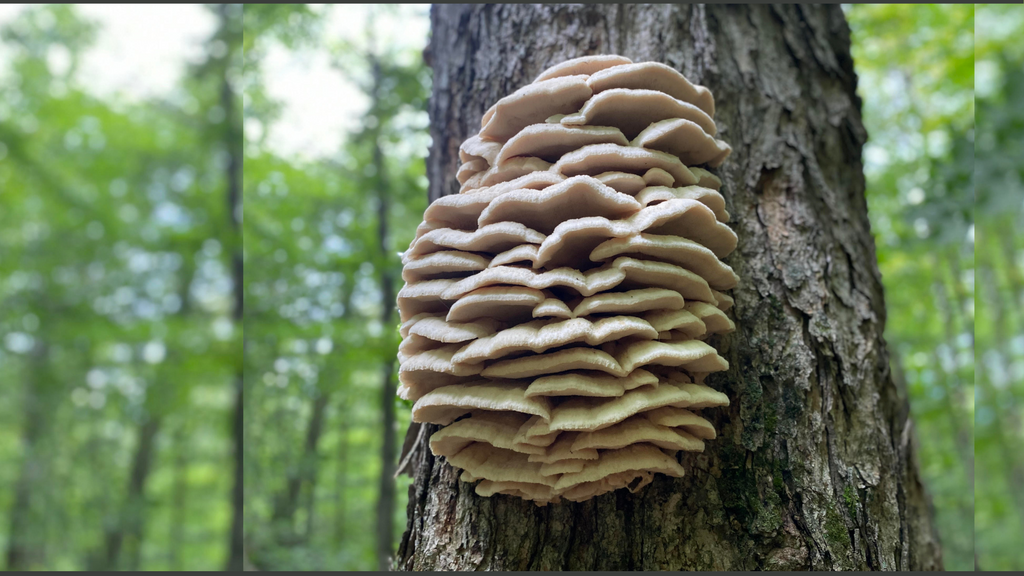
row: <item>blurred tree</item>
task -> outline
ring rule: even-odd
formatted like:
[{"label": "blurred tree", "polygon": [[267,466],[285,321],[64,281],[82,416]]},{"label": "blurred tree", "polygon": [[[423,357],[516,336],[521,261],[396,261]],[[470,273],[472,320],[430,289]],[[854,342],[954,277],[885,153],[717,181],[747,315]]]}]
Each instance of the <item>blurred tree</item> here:
[{"label": "blurred tree", "polygon": [[[11,74],[0,85],[0,255],[0,328],[5,348],[0,358],[0,485],[14,485],[4,542],[8,569],[141,569],[165,567],[175,554],[187,569],[215,567],[226,550],[210,537],[226,532],[228,439],[217,425],[230,413],[226,394],[240,341],[229,320],[230,276],[221,247],[239,243],[236,236],[214,223],[227,209],[214,199],[223,188],[222,142],[207,136],[224,122],[224,111],[204,87],[219,81],[186,81],[172,92],[149,100],[97,99],[76,74],[77,62],[102,31],[79,16],[75,6],[27,6],[2,32],[12,56]],[[187,446],[188,458],[173,467],[164,458],[167,428],[174,430],[178,451]],[[180,511],[166,481],[174,475],[177,495],[191,490],[197,496]],[[9,442],[14,425],[21,426],[20,443]],[[213,42],[206,46],[213,57],[224,47]],[[170,533],[179,535],[172,555]],[[12,479],[6,470],[22,470]]]},{"label": "blurred tree", "polygon": [[[246,447],[247,549],[254,566],[265,569],[302,569],[372,568],[393,549],[401,516],[395,509],[394,461],[396,428],[408,422],[408,409],[395,412],[394,371],[398,339],[393,313],[394,285],[401,268],[395,253],[409,242],[426,202],[423,161],[417,150],[425,149],[425,91],[430,83],[421,62],[382,40],[321,38],[326,11],[304,7],[252,7],[245,10],[246,66],[244,74],[246,124],[259,127],[247,133],[244,168],[246,325]],[[277,44],[301,54],[312,45],[330,52],[337,70],[371,98],[371,106],[336,156],[303,161],[276,155],[266,138],[281,109],[265,92],[261,61]],[[401,8],[373,6],[366,11],[388,15]],[[368,530],[367,518],[377,517],[376,530]]]},{"label": "blurred tree", "polygon": [[973,231],[974,219],[974,6],[856,5],[847,10],[854,38],[854,54],[869,140],[865,150],[868,205],[887,302],[886,339],[903,377],[921,444],[921,470],[936,507],[936,525],[942,540],[946,569],[971,569],[974,565],[974,405],[973,286],[974,258]]},{"label": "blurred tree", "polygon": [[976,334],[978,350],[976,405],[977,506],[975,515],[976,547],[980,566],[987,570],[1019,570],[1024,568],[1024,553],[1019,544],[1024,538],[1024,459],[1020,447],[1024,441],[1024,233],[1024,169],[1020,160],[1024,155],[1024,112],[1019,104],[1024,98],[1024,52],[1019,39],[1024,30],[1024,13],[1009,6],[984,5],[977,8],[978,42],[975,53],[978,133],[974,148],[977,195],[976,251],[980,291],[977,300]]}]

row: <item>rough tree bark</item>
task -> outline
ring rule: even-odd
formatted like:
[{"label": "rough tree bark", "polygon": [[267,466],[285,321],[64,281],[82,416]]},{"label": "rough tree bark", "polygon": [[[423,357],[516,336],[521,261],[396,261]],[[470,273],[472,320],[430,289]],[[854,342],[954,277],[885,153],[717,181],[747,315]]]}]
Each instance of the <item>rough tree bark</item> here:
[{"label": "rough tree bark", "polygon": [[544,68],[571,57],[612,52],[640,61],[662,61],[714,91],[720,134],[735,150],[718,172],[740,244],[727,261],[743,279],[734,294],[737,331],[714,342],[732,368],[707,380],[733,400],[730,408],[705,411],[721,432],[702,455],[682,455],[686,478],[659,477],[635,496],[621,490],[586,502],[539,507],[514,497],[479,498],[443,458],[432,458],[421,436],[414,459],[415,481],[409,492],[409,521],[394,568],[434,570],[471,569],[668,569],[939,569],[943,564],[928,501],[918,475],[907,404],[894,385],[883,336],[885,306],[867,212],[861,156],[865,140],[847,25],[839,6],[553,5],[435,5],[431,12],[432,42],[427,55],[435,71],[430,113],[433,146],[428,162],[431,200],[457,191],[458,144],[478,131],[481,114],[494,102],[529,82]]}]

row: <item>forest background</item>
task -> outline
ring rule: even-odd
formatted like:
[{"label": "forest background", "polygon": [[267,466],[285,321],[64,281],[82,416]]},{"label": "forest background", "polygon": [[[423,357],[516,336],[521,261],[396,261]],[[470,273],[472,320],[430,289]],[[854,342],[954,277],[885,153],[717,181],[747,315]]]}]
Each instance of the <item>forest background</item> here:
[{"label": "forest background", "polygon": [[[170,80],[149,93],[104,89],[90,59],[117,31],[112,21],[73,6],[47,5],[0,13],[0,549],[0,566],[10,568],[97,569],[375,569],[404,530],[408,477],[388,474],[408,424],[409,404],[383,393],[385,379],[393,383],[398,335],[390,309],[401,266],[396,254],[407,246],[426,206],[427,100],[431,75],[421,56],[429,31],[426,6],[216,5],[177,14],[194,22],[189,53],[162,63]],[[1024,12],[1012,6],[847,6],[868,140],[865,154],[869,210],[886,296],[892,370],[910,400],[923,477],[933,502],[947,570],[1024,568],[1024,421],[1024,167],[1024,68]],[[128,57],[108,63],[128,76],[151,74]],[[377,517],[391,519],[377,531]]]}]

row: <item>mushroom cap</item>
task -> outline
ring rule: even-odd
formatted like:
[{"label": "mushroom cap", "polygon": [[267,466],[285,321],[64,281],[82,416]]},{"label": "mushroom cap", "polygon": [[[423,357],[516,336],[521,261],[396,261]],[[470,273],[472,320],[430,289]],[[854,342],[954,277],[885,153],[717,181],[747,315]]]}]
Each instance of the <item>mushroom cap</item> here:
[{"label": "mushroom cap", "polygon": [[633,63],[630,59],[622,56],[614,55],[591,55],[571,59],[550,67],[543,71],[533,82],[538,82],[567,75],[592,75],[602,70],[616,66],[627,65]]},{"label": "mushroom cap", "polygon": [[556,491],[563,491],[585,482],[594,482],[615,474],[634,471],[657,472],[676,477],[682,477],[686,472],[674,458],[669,456],[652,444],[634,444],[617,450],[610,450],[603,452],[598,460],[586,464],[582,472],[562,475],[553,486]]},{"label": "mushroom cap", "polygon": [[490,165],[499,165],[516,157],[537,157],[549,162],[555,162],[563,155],[584,146],[593,144],[610,143],[625,146],[630,144],[621,131],[614,127],[598,126],[568,126],[557,123],[542,123],[528,126],[512,137],[501,148]]},{"label": "mushroom cap", "polygon": [[532,310],[546,298],[545,294],[537,289],[521,286],[487,286],[472,290],[462,295],[451,307],[447,312],[446,320],[450,322],[465,322],[483,318],[492,318],[499,321],[510,321],[520,318],[526,319],[530,318]]},{"label": "mushroom cap", "polygon": [[633,196],[621,193],[589,176],[576,176],[541,190],[517,190],[497,197],[482,212],[477,223],[480,227],[499,222],[518,222],[527,227],[545,234],[551,233],[557,225],[566,220],[595,216],[615,219],[627,217],[638,212],[642,207]]},{"label": "mushroom cap", "polygon": [[549,117],[556,114],[569,114],[577,111],[591,97],[592,92],[586,82],[587,75],[570,75],[541,80],[524,86],[512,94],[501,99],[485,114],[479,136],[487,140],[506,141],[527,126],[543,122]]},{"label": "mushroom cap", "polygon": [[565,154],[553,165],[552,170],[569,177],[579,175],[590,175],[595,176],[608,172],[618,171],[643,175],[652,168],[659,168],[670,174],[674,179],[674,185],[684,186],[698,184],[699,180],[677,157],[654,150],[614,144],[593,144]]},{"label": "mushroom cap", "polygon": [[680,237],[641,233],[630,237],[609,239],[597,246],[590,254],[590,260],[600,262],[626,254],[639,254],[663,262],[680,266],[694,272],[706,280],[709,286],[716,289],[727,290],[734,288],[739,280],[733,269],[717,258],[713,252],[695,241]]},{"label": "mushroom cap", "polygon": [[434,433],[429,440],[431,451],[435,456],[452,456],[473,442],[483,442],[499,448],[514,450],[513,439],[521,426],[529,419],[528,415],[514,412],[475,410],[470,412],[470,417],[456,421]]},{"label": "mushroom cap", "polygon": [[639,192],[648,185],[643,177],[639,175],[620,171],[604,172],[595,176],[598,180],[619,192],[635,196]]},{"label": "mushroom cap", "polygon": [[715,111],[713,95],[706,87],[692,84],[683,74],[665,64],[654,62],[644,62],[633,64],[623,64],[592,73],[587,81],[593,92],[597,94],[609,89],[617,88],[653,90],[665,93],[677,99],[694,104],[710,117],[714,117]]},{"label": "mushroom cap", "polygon": [[454,385],[441,387],[426,394],[413,405],[412,417],[414,422],[427,422],[445,425],[449,424],[457,418],[474,410],[483,410],[513,412],[530,415],[536,415],[547,420],[550,416],[551,402],[545,397],[525,397],[526,386],[521,384],[487,381],[466,385]]},{"label": "mushroom cap", "polygon": [[630,417],[616,424],[596,431],[579,433],[572,445],[572,452],[596,449],[619,449],[633,444],[648,443],[673,452],[678,450],[702,452],[704,448],[704,442],[686,431],[657,424],[642,413]]},{"label": "mushroom cap", "polygon": [[593,346],[633,336],[652,338],[657,337],[657,331],[648,323],[640,318],[629,316],[614,316],[599,319],[593,322],[586,318],[578,318],[563,320],[536,320],[515,326],[472,341],[453,356],[453,362],[471,364],[505,357],[518,352],[527,351],[538,353],[553,348],[580,342]]},{"label": "mushroom cap", "polygon": [[712,189],[699,186],[689,186],[674,188],[667,186],[652,186],[644,188],[636,194],[637,201],[645,208],[649,206],[669,200],[678,199],[689,199],[698,201],[710,208],[719,222],[727,222],[730,218],[729,214],[725,208],[725,201],[721,194]]},{"label": "mushroom cap", "polygon": [[681,118],[694,122],[709,135],[713,136],[718,132],[713,120],[707,113],[692,104],[655,90],[612,88],[593,95],[577,113],[565,116],[560,122],[565,125],[612,126],[618,128],[628,139],[632,140],[649,125],[663,120]]},{"label": "mushroom cap", "polygon": [[540,470],[541,464],[528,461],[528,455],[507,449],[498,448],[486,443],[478,442],[469,445],[446,459],[455,467],[463,469],[462,478],[467,481],[474,481],[485,478],[493,481],[520,482],[553,486],[558,478],[541,475]]},{"label": "mushroom cap", "polygon": [[460,161],[465,163],[473,160],[480,159],[484,160],[488,166],[496,164],[496,158],[502,147],[502,143],[484,139],[479,134],[469,138],[462,143],[459,150]]},{"label": "mushroom cap", "polygon": [[683,118],[672,118],[653,123],[639,133],[630,143],[631,145],[664,152],[677,156],[686,165],[695,165],[706,164],[713,168],[720,166],[733,150],[729,145],[708,135],[697,123]]},{"label": "mushroom cap", "polygon": [[551,164],[539,158],[531,157],[517,157],[468,176],[462,184],[460,192],[465,193],[478,189],[514,180],[526,176],[531,173],[551,170]]},{"label": "mushroom cap", "polygon": [[619,377],[599,372],[569,372],[539,377],[532,381],[525,392],[526,396],[563,396],[586,397],[621,397],[625,392],[644,386],[657,386],[659,380],[654,374],[643,369],[637,369],[624,377]]},{"label": "mushroom cap", "polygon": [[489,259],[481,255],[462,251],[440,251],[413,258],[403,267],[402,277],[405,282],[412,283],[425,280],[453,278],[463,276],[469,272],[475,272],[485,269],[489,263]]}]

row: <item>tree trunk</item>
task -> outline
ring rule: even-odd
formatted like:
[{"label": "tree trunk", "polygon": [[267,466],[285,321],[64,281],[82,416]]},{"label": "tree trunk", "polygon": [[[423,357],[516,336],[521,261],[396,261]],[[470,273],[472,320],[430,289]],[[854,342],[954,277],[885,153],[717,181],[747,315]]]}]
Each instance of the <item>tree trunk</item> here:
[{"label": "tree trunk", "polygon": [[117,570],[121,568],[121,558],[124,545],[127,540],[130,550],[126,570],[137,571],[140,558],[142,533],[144,526],[145,502],[145,484],[150,473],[155,447],[155,439],[160,427],[160,420],[154,416],[149,416],[139,428],[138,441],[132,460],[132,466],[125,498],[117,527],[106,536],[106,570]]},{"label": "tree trunk", "polygon": [[720,135],[735,151],[718,172],[740,245],[727,261],[742,278],[734,293],[737,331],[713,342],[730,364],[730,371],[709,376],[708,383],[731,397],[730,408],[705,411],[721,434],[700,455],[683,455],[686,478],[661,477],[635,495],[622,490],[587,501],[541,507],[511,496],[479,497],[442,458],[434,458],[422,440],[417,448],[408,510],[409,520],[395,568],[426,570],[646,570],[853,569],[928,570],[943,566],[928,501],[919,477],[907,408],[895,387],[883,338],[885,306],[868,218],[861,155],[865,140],[847,25],[839,6],[572,5],[433,5],[432,42],[427,55],[435,71],[430,112],[433,145],[428,162],[431,200],[456,191],[459,143],[479,130],[480,115],[494,102],[529,82],[545,67],[585,54],[617,53],[639,61],[662,61],[713,90]]},{"label": "tree trunk", "polygon": [[47,476],[47,464],[40,453],[40,445],[46,433],[46,428],[49,421],[46,416],[55,404],[49,379],[54,378],[49,369],[49,347],[44,341],[37,341],[31,353],[28,368],[25,372],[25,387],[23,404],[24,418],[21,442],[22,448],[22,462],[14,488],[13,499],[9,513],[9,528],[6,552],[6,570],[11,571],[29,570],[37,563],[43,560],[43,540],[40,529],[35,523],[38,507],[33,505],[33,491]]},{"label": "tree trunk", "polygon": [[[234,52],[229,52],[224,69],[225,73],[221,86],[221,105],[225,112],[224,142],[227,153],[226,179],[227,183],[227,205],[229,221],[231,228],[226,245],[231,247],[230,252],[234,303],[232,313],[235,327],[241,331],[244,314],[243,306],[244,300],[242,238],[242,171],[243,153],[241,120],[242,114],[236,103],[237,96],[228,73],[229,62],[236,57]],[[231,492],[232,516],[226,571],[242,571],[244,552],[244,409],[243,392],[244,386],[242,352],[241,350],[235,368],[234,385],[235,399],[231,425],[234,465],[233,484]],[[227,43],[230,47],[237,36],[240,45],[240,21],[232,21],[229,4],[222,4],[217,6],[221,29],[229,38]]]},{"label": "tree trunk", "polygon": [[296,471],[289,478],[284,491],[279,497],[273,518],[275,522],[282,522],[287,526],[290,536],[294,536],[294,517],[299,505],[299,500],[304,488],[313,484],[315,480],[319,441],[322,433],[325,413],[329,400],[329,393],[319,390],[311,402],[310,419],[307,426],[303,451]]},{"label": "tree trunk", "polygon": [[186,525],[188,488],[187,475],[189,464],[188,459],[190,447],[188,443],[188,431],[184,423],[180,424],[173,437],[174,452],[173,471],[172,504],[168,550],[168,568],[173,571],[183,571],[182,557],[182,552],[185,542],[185,531]]},{"label": "tree trunk", "polygon": [[[387,570],[390,566],[393,552],[395,483],[394,472],[396,465],[396,436],[394,360],[384,362],[381,368],[382,385],[380,402],[382,418],[381,472],[379,483],[376,524],[378,570]],[[388,223],[387,216],[389,201],[389,180],[380,141],[380,133],[375,131],[373,142],[373,159],[378,180],[377,192],[378,247],[380,258],[380,282],[382,298],[381,322],[385,330],[393,329],[392,321],[395,304],[394,281],[388,265]],[[373,93],[375,101],[380,101],[384,98],[383,73],[378,57],[371,52],[369,58],[374,78]]]}]

